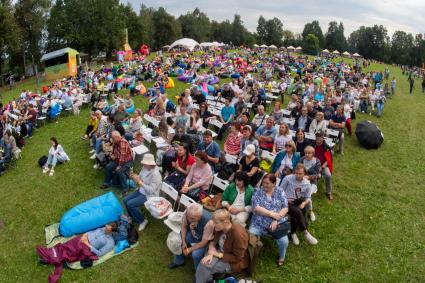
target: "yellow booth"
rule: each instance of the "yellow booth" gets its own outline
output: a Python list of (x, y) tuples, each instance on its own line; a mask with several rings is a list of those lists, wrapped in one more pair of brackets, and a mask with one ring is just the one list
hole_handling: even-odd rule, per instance
[(77, 75), (77, 68), (79, 60), (78, 56), (79, 52), (71, 48), (62, 48), (64, 49), (57, 50), (43, 55), (40, 61), (44, 63), (46, 80), (52, 80)]

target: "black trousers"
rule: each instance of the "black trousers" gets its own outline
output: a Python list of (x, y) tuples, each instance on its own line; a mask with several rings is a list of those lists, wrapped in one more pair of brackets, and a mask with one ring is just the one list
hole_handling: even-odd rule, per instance
[(301, 232), (307, 230), (308, 226), (306, 215), (307, 210), (305, 206), (304, 209), (301, 209), (296, 205), (289, 203), (288, 206), (288, 214), (290, 215), (291, 229), (291, 233), (295, 233), (298, 228)]

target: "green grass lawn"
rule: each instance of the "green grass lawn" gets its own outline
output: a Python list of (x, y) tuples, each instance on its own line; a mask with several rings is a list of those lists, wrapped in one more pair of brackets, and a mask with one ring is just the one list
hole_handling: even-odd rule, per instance
[[(423, 125), (425, 118), (425, 95), (419, 92), (419, 80), (413, 97), (408, 95), (407, 77), (401, 75), (401, 70), (390, 67), (391, 77), (395, 75), (398, 81), (396, 97), (386, 104), (382, 118), (359, 114), (355, 122), (367, 119), (374, 121), (385, 133), (385, 142), (379, 150), (368, 151), (358, 145), (355, 136), (346, 137), (345, 156), (336, 155), (334, 159), (335, 173), (333, 179), (335, 201), (329, 202), (325, 197), (323, 188), (313, 197), (317, 221), (310, 226), (311, 233), (319, 239), (319, 245), (311, 247), (302, 240), (300, 246), (289, 245), (285, 267), (278, 269), (274, 266), (277, 250), (272, 241), (265, 239), (265, 245), (255, 278), (267, 282), (425, 282), (425, 276), (425, 220), (425, 195), (423, 182), (425, 163), (425, 129)], [(79, 116), (61, 117), (58, 123), (50, 123), (37, 130), (33, 138), (28, 141), (17, 167), (0, 177), (0, 216), (7, 226), (0, 232), (0, 282), (45, 282), (53, 268), (39, 265), (34, 249), (36, 245), (44, 243), (44, 226), (58, 221), (66, 210), (88, 199), (103, 193), (98, 187), (102, 184), (103, 172), (92, 169), (93, 162), (88, 158), (88, 144), (80, 140), (88, 121), (87, 108)], [(61, 282), (190, 282), (194, 273), (190, 262), (183, 268), (169, 272), (167, 265), (173, 257), (164, 244), (168, 231), (162, 222), (149, 217), (150, 222), (140, 238), (141, 245), (135, 249), (94, 268), (81, 271), (64, 270)], [(48, 152), (50, 136), (56, 136), (72, 159), (66, 166), (58, 166), (52, 178), (42, 174), (37, 164), (38, 158)], [(15, 90), (3, 92), (3, 98), (7, 100), (16, 95), (24, 87), (18, 86)], [(176, 88), (168, 92), (173, 97), (187, 86), (176, 81)], [(146, 106), (146, 99), (139, 97), (134, 100), (139, 107)], [(384, 70), (385, 65), (373, 64), (371, 70)], [(26, 89), (35, 81), (27, 81)]]

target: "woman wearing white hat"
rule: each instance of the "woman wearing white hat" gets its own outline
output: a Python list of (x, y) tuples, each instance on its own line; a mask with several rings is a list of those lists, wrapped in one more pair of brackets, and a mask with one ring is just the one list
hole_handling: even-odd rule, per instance
[(138, 187), (138, 189), (132, 193), (123, 198), (124, 204), (129, 214), (139, 226), (138, 230), (141, 231), (147, 226), (148, 220), (144, 218), (143, 214), (140, 212), (139, 207), (143, 205), (149, 198), (159, 196), (159, 194), (162, 182), (162, 177), (156, 166), (153, 154), (148, 153), (143, 156), (141, 163), (143, 167), (139, 174), (140, 175), (132, 174), (130, 176), (135, 182)]

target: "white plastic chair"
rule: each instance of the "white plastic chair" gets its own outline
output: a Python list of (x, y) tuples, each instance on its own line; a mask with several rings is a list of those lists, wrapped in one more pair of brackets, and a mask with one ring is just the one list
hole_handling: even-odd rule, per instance
[(184, 194), (182, 194), (180, 198), (179, 205), (177, 210), (181, 209), (180, 208), (180, 205), (182, 205), (187, 208), (189, 205), (197, 203), (196, 201)]
[(268, 159), (272, 161), (274, 161), (275, 157), (276, 159), (276, 154), (271, 153), (271, 152), (266, 150), (262, 150), (261, 154), (261, 158), (264, 159)]
[(224, 191), (229, 184), (229, 182), (218, 177), (216, 173), (213, 177), (213, 180), (210, 186), (209, 193), (208, 193), (209, 195), (213, 187), (214, 186), (218, 187), (221, 191)]
[(173, 200), (173, 211), (174, 209), (174, 208), (178, 198), (178, 193), (176, 189), (175, 189), (170, 185), (165, 182), (162, 183), (161, 192), (162, 192)]
[(236, 156), (229, 154), (226, 153), (225, 156), (226, 162), (233, 164), (237, 164), (238, 156)]

